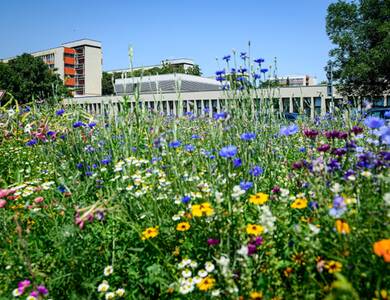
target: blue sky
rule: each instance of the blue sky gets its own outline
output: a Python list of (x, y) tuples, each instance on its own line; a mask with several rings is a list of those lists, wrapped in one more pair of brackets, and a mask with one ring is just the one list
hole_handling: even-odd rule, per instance
[(137, 1), (127, 0), (104, 1), (100, 0), (71, 0), (61, 1), (41, 0), (37, 1), (21, 0), (3, 0), (0, 21), (0, 59), (26, 52), (36, 51), (58, 46), (64, 42), (85, 38), (97, 39), (103, 43), (103, 70), (127, 67), (129, 63), (128, 56), (128, 45), (134, 47), (134, 66), (142, 66), (156, 64), (167, 58), (191, 58), (198, 64), (205, 75), (212, 75), (218, 67), (216, 59), (230, 53), (234, 49), (238, 51), (246, 51), (249, 39), (251, 42), (251, 52), (253, 57), (263, 57), (268, 65), (277, 57), (279, 75), (298, 74), (307, 74), (316, 76), (321, 80), (325, 78), (323, 68), (328, 59), (328, 52), (332, 47), (325, 31), (326, 8), (335, 0), (250, 0), (246, 1), (194, 0)]

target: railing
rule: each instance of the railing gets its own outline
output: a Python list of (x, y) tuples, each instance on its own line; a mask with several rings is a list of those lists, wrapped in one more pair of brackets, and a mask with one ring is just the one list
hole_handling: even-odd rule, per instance
[[(327, 96), (326, 86), (309, 86), (307, 87), (287, 87), (275, 89), (271, 91), (261, 90), (252, 93), (251, 98), (253, 107), (264, 106), (265, 102), (271, 103), (270, 107), (275, 111), (284, 112), (305, 114), (313, 119), (315, 116), (324, 115), (328, 112), (332, 112), (334, 107), (338, 107), (343, 103), (343, 99), (339, 94), (335, 94), (333, 100)], [(134, 111), (135, 105), (159, 112), (181, 116), (186, 113), (190, 112), (199, 115), (203, 115), (207, 114), (211, 117), (215, 113), (223, 111), (228, 106), (230, 101), (234, 101), (241, 95), (231, 95), (232, 92), (216, 91), (202, 91), (204, 92), (176, 93), (142, 94), (139, 98), (138, 103), (133, 95), (129, 95), (129, 101), (130, 109)], [(98, 115), (117, 114), (122, 108), (123, 96), (98, 96), (96, 97), (78, 97), (64, 100), (64, 105), (79, 105), (84, 108), (87, 112)], [(349, 103), (348, 106), (354, 106), (361, 111), (361, 100)], [(385, 96), (383, 102), (384, 107), (388, 105), (389, 96)]]

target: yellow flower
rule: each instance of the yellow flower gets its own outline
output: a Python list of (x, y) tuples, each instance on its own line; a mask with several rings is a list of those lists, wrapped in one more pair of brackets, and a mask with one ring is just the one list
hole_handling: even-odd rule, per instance
[(307, 202), (308, 202), (306, 198), (298, 198), (291, 204), (291, 208), (302, 209), (306, 208), (307, 206)]
[(338, 233), (347, 234), (351, 233), (350, 232), (350, 228), (348, 224), (348, 223), (343, 220), (336, 220), (336, 222), (335, 226)]
[(260, 192), (254, 195), (250, 195), (249, 200), (249, 202), (254, 204), (261, 205), (268, 201), (270, 195)]
[(254, 224), (248, 224), (246, 228), (246, 232), (250, 235), (252, 235), (259, 236), (264, 230), (263, 226)]
[(153, 238), (157, 236), (159, 232), (158, 231), (158, 226), (154, 227), (150, 227), (145, 230), (142, 232), (142, 236), (141, 239), (144, 240), (151, 238)]
[(198, 204), (192, 206), (191, 211), (192, 209), (192, 215), (195, 217), (209, 216), (213, 215), (214, 211), (210, 204), (211, 203), (205, 202), (203, 203), (198, 205)]
[(204, 278), (197, 284), (197, 287), (202, 291), (206, 291), (210, 289), (214, 286), (215, 282), (215, 279), (213, 277), (209, 276), (208, 276)]
[(334, 261), (329, 261), (325, 264), (325, 268), (329, 271), (327, 272), (332, 273), (340, 272), (342, 268), (342, 264), (340, 262)]
[(185, 231), (189, 230), (191, 226), (190, 225), (188, 222), (182, 222), (178, 224), (176, 228), (176, 230), (181, 231)]
[(252, 291), (249, 296), (250, 296), (250, 300), (259, 300), (263, 299), (263, 294), (262, 292)]

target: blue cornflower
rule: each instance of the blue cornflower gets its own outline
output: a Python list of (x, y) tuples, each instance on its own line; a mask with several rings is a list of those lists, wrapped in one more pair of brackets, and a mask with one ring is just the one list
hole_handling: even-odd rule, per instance
[(347, 209), (343, 197), (339, 196), (336, 196), (333, 201), (333, 206), (330, 210), (329, 208), (329, 215), (335, 218), (339, 218), (345, 213)]
[(214, 113), (213, 117), (215, 120), (224, 119), (227, 117), (227, 113), (225, 112), (221, 112), (217, 113)]
[(23, 112), (30, 112), (31, 110), (30, 106), (26, 106), (25, 108), (24, 106)]
[(47, 135), (51, 137), (55, 135), (57, 133), (54, 131), (49, 131), (48, 130)]
[(287, 136), (292, 135), (298, 132), (299, 131), (299, 127), (295, 124), (288, 126), (284, 126), (280, 128), (279, 134), (282, 135)]
[(109, 156), (107, 156), (105, 157), (101, 160), (102, 165), (103, 164), (104, 165), (108, 165), (111, 161), (111, 157)]
[(190, 137), (193, 139), (200, 139), (200, 136), (196, 134), (194, 134)]
[(184, 146), (186, 147), (184, 147), (186, 151), (191, 152), (193, 152), (195, 150), (195, 146), (194, 146), (190, 144), (186, 145)]
[(79, 169), (83, 168), (83, 163), (78, 163), (77, 162), (76, 167)]
[(136, 152), (137, 151), (137, 147), (133, 146), (131, 149), (132, 152)]
[(217, 71), (214, 73), (218, 76), (220, 76), (225, 74), (225, 70), (224, 69), (222, 70)]
[(364, 124), (368, 127), (372, 129), (376, 129), (382, 127), (384, 124), (384, 119), (383, 119), (376, 117), (368, 117), (364, 120)]
[(240, 55), (241, 59), (245, 60), (247, 57), (246, 52), (241, 52)]
[(256, 177), (262, 175), (264, 171), (260, 166), (254, 166), (249, 172), (249, 174)]
[(245, 68), (241, 68), (237, 71), (243, 74), (247, 72), (247, 69)]
[(182, 197), (181, 202), (185, 204), (187, 204), (191, 199), (191, 197), (186, 195)]
[(232, 160), (233, 164), (233, 167), (236, 168), (241, 167), (242, 165), (242, 160), (240, 158), (236, 158)]
[(385, 118), (390, 118), (390, 110), (389, 110), (385, 112), (384, 115)]
[(168, 146), (171, 148), (177, 148), (181, 146), (181, 142), (179, 141), (174, 141), (170, 142)]
[(84, 174), (89, 177), (93, 175), (93, 172), (89, 171), (88, 171)]
[(36, 145), (38, 141), (36, 140), (38, 139), (33, 138), (35, 139), (32, 139), (26, 143), (26, 146), (32, 146)]
[(236, 78), (236, 81), (243, 82), (246, 80), (245, 77), (240, 76)]
[(231, 68), (231, 73), (234, 74), (236, 73), (236, 69), (235, 68)]
[(246, 191), (253, 187), (253, 183), (252, 182), (242, 181), (240, 183), (240, 188)]
[(91, 122), (87, 125), (91, 128), (95, 127), (97, 123), (95, 122)]
[(61, 110), (57, 110), (56, 113), (57, 116), (62, 116), (64, 114), (65, 110), (63, 109), (59, 109)]
[(57, 187), (57, 190), (62, 193), (64, 193), (68, 190), (62, 185), (61, 185)]
[(227, 79), (221, 76), (217, 76), (216, 79), (217, 81), (221, 82), (226, 80)]
[(259, 71), (262, 73), (264, 73), (268, 72), (268, 69), (267, 68), (263, 68)]
[(240, 140), (248, 141), (252, 140), (256, 138), (256, 134), (252, 132), (249, 132), (241, 134), (240, 138), (242, 139)]
[(231, 55), (227, 55), (223, 57), (223, 60), (227, 61), (226, 62), (230, 61), (231, 57)]
[(303, 153), (306, 152), (306, 148), (304, 147), (300, 147), (299, 150), (299, 152)]
[(260, 74), (254, 73), (253, 76), (254, 79), (256, 80), (261, 78)]
[(260, 64), (264, 62), (265, 60), (262, 58), (257, 58), (259, 59), (255, 59), (254, 62)]
[(75, 128), (81, 127), (86, 125), (81, 121), (78, 121), (74, 123), (73, 126)]
[(232, 145), (230, 145), (228, 146), (224, 147), (220, 150), (219, 154), (221, 157), (228, 158), (234, 157), (237, 153), (237, 147)]

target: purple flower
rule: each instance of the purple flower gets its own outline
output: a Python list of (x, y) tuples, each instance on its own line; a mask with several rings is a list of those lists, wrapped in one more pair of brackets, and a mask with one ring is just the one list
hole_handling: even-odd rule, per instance
[(390, 118), (390, 110), (386, 111), (385, 110), (384, 117), (386, 118)]
[(246, 191), (253, 187), (253, 183), (252, 182), (242, 181), (240, 183), (240, 188)]
[(249, 132), (241, 134), (240, 138), (242, 139), (240, 140), (248, 141), (252, 140), (256, 138), (256, 134), (252, 132)]
[(385, 121), (383, 119), (376, 117), (368, 117), (364, 120), (364, 124), (368, 127), (372, 129), (376, 129), (381, 127), (383, 126)]
[(240, 158), (236, 158), (232, 160), (233, 164), (233, 167), (236, 168), (241, 167), (242, 165), (242, 160)]
[(31, 292), (30, 295), (31, 296), (37, 298), (39, 296), (39, 292), (35, 290)]
[(254, 166), (249, 172), (249, 174), (256, 177), (262, 175), (264, 171), (263, 170), (260, 166)]
[(319, 206), (318, 207), (318, 202), (314, 201), (310, 201), (309, 204), (309, 208), (312, 210), (317, 210)]
[(213, 238), (209, 238), (208, 237), (207, 242), (209, 246), (214, 246), (219, 244), (220, 242), (220, 240), (218, 239)]
[(171, 148), (175, 148), (173, 149), (180, 147), (181, 143), (180, 141), (173, 141), (171, 142), (170, 142), (168, 146)]
[(232, 145), (230, 145), (225, 147), (224, 147), (220, 150), (219, 155), (222, 157), (226, 158), (230, 158), (234, 157), (237, 153), (237, 147)]
[(294, 134), (298, 132), (299, 131), (299, 127), (295, 124), (288, 126), (284, 126), (280, 128), (279, 134), (285, 136), (289, 136)]
[(311, 139), (315, 139), (316, 137), (319, 133), (317, 130), (311, 129), (305, 129), (303, 132), (305, 136), (311, 138)]
[(247, 247), (248, 251), (248, 255), (252, 255), (256, 253), (257, 249), (256, 245), (251, 243), (248, 243)]
[(325, 152), (329, 150), (330, 149), (330, 145), (328, 144), (324, 144), (320, 145), (318, 148), (317, 146), (317, 151), (321, 152)]

